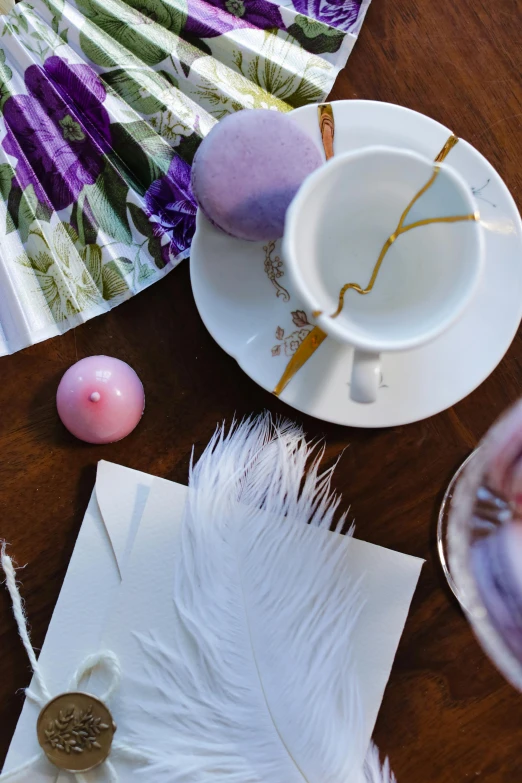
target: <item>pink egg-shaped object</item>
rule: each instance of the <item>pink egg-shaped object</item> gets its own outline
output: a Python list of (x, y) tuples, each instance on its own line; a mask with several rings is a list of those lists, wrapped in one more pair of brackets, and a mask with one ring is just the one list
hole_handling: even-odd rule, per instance
[(138, 424), (144, 411), (145, 399), (143, 386), (136, 372), (126, 363), (116, 358), (100, 355), (85, 358), (70, 367), (63, 376), (57, 390), (57, 408), (60, 419), (68, 430), (79, 439), (89, 443), (102, 444), (118, 441), (127, 436)]

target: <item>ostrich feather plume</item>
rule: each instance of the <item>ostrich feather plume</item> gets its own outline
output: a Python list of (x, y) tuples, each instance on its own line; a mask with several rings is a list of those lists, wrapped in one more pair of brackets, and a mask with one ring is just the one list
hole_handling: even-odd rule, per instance
[(345, 546), (339, 546), (338, 533), (347, 520), (344, 514), (335, 522), (339, 499), (330, 489), (333, 467), (321, 473), (318, 465), (322, 454), (307, 444), (301, 430), (288, 422), (274, 422), (268, 415), (234, 424), (228, 433), (220, 426), (196, 465), (191, 465), (188, 498), (181, 529), (179, 550), (173, 580), (173, 597), (179, 626), (172, 649), (158, 646), (153, 639), (140, 637), (149, 665), (162, 668), (162, 678), (168, 678), (169, 699), (161, 715), (172, 730), (168, 758), (161, 756), (146, 778), (157, 783), (277, 783), (394, 783), (387, 769), (381, 770), (375, 750), (364, 769), (363, 722), (352, 643), (362, 602), (359, 586), (350, 573)]

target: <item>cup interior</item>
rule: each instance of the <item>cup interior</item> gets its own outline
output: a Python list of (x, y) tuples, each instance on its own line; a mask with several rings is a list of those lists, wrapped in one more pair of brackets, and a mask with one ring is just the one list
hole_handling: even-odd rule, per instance
[[(326, 332), (337, 338), (371, 350), (400, 350), (420, 344), (437, 335), (455, 320), (468, 302), (478, 281), (482, 260), (482, 231), (477, 221), (443, 222), (420, 226), (398, 236), (386, 252), (372, 291), (364, 296), (351, 289), (346, 292), (343, 310), (337, 318), (330, 317), (337, 310), (340, 290), (350, 281), (366, 289), (384, 244), (395, 232), (407, 207), (435, 173), (435, 162), (409, 151), (379, 147), (339, 156), (314, 173), (302, 186), (287, 214), (284, 244), (285, 260), (297, 290), (311, 312), (320, 311), (317, 322)], [(404, 227), (426, 219), (473, 215), (476, 207), (470, 188), (449, 166), (442, 164), (433, 183), (415, 203), (404, 221)]]

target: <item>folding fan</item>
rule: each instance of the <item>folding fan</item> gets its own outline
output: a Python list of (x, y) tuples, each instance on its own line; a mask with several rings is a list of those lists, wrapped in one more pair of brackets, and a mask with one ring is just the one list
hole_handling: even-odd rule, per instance
[(288, 5), (266, 0), (37, 0), (16, 4), (0, 23), (0, 356), (55, 335), (113, 307), (154, 282), (188, 255), (195, 225), (196, 206), (190, 188), (190, 165), (200, 140), (220, 118), (238, 109), (263, 107), (283, 111), (324, 99), (352, 47), (370, 0), (288, 0)]

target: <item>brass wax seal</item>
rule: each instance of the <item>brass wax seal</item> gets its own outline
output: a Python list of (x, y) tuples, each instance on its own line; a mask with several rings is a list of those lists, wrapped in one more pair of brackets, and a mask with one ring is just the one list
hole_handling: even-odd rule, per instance
[(103, 702), (91, 695), (80, 692), (72, 692), (59, 695), (53, 699), (41, 710), (37, 723), (37, 733), (39, 743), (49, 760), (60, 769), (71, 772), (86, 772), (96, 767), (105, 761), (109, 755), (116, 726), (108, 709)]

